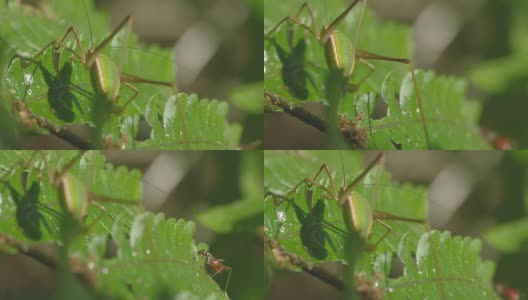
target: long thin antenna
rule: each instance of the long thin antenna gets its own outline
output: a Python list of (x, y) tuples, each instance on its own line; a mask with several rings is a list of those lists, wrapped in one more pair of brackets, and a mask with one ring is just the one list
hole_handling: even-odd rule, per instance
[(83, 8), (84, 6), (85, 14), (86, 14), (89, 27), (90, 37), (90, 49), (93, 49), (93, 37), (91, 21), (89, 15), (87, 11), (87, 8), (84, 0), (82, 0)]

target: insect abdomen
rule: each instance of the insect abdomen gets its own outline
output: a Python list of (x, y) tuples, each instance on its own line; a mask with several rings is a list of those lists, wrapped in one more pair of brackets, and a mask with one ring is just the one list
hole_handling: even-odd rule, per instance
[(90, 70), (90, 74), (93, 87), (98, 94), (103, 96), (107, 99), (111, 101), (115, 101), (118, 97), (120, 86), (120, 74), (119, 67), (108, 57), (104, 55), (100, 54), (95, 60)]
[(349, 38), (345, 35), (339, 31), (335, 31), (330, 37), (324, 47), (325, 49), (325, 56), (327, 64), (329, 69), (340, 70), (345, 78), (350, 77), (354, 69), (355, 63), (354, 49), (353, 44)]

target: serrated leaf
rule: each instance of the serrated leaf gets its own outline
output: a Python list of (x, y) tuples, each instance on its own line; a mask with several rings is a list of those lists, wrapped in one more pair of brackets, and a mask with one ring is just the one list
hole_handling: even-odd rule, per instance
[[(268, 192), (275, 195), (264, 198), (265, 216), (264, 222), (268, 238), (278, 241), (287, 251), (297, 255), (309, 262), (336, 261), (344, 261), (346, 256), (344, 252), (347, 232), (343, 219), (343, 213), (336, 200), (328, 197), (328, 193), (314, 185), (311, 198), (306, 194), (308, 187), (302, 183), (295, 190), (291, 190), (305, 178), (313, 178), (323, 163), (327, 164), (337, 189), (342, 186), (343, 178), (339, 153), (332, 151), (316, 151), (302, 152), (297, 155), (278, 151), (265, 151), (265, 172), (264, 181)], [(368, 199), (376, 210), (398, 216), (423, 220), (425, 216), (425, 190), (411, 185), (398, 185), (392, 182), (389, 174), (379, 166), (370, 171), (354, 191)], [(423, 225), (397, 221), (383, 220), (392, 227), (392, 233), (377, 247), (376, 251), (396, 250), (400, 239), (406, 233), (411, 235), (416, 241), (424, 229)], [(346, 175), (343, 182), (350, 184), (364, 169), (360, 153), (351, 152), (342, 152)], [(375, 226), (369, 241), (375, 244), (387, 230), (380, 226)], [(315, 181), (327, 190), (333, 190), (332, 184), (325, 172)]]
[[(471, 299), (498, 299), (494, 292), (491, 282), (495, 266), (491, 261), (484, 261), (480, 259), (481, 242), (476, 239), (457, 237), (452, 237), (449, 232), (430, 231), (422, 236), (417, 247), (408, 245), (404, 239), (400, 245), (399, 256), (405, 265), (404, 275), (395, 279), (389, 279), (389, 284), (386, 295), (388, 299)], [(416, 253), (414, 257), (409, 253)]]
[[(121, 148), (176, 149), (229, 149), (238, 147), (241, 131), (240, 125), (229, 125), (227, 119), (227, 104), (214, 101), (191, 104), (192, 100), (182, 96), (170, 97), (173, 93), (170, 87), (132, 82), (133, 86), (138, 89), (139, 93), (121, 114), (110, 113), (107, 105), (101, 105), (100, 99), (92, 86), (89, 71), (73, 53), (79, 54), (80, 50), (71, 33), (64, 42), (72, 51), (61, 49), (59, 58), (52, 48), (45, 51), (24, 69), (21, 65), (20, 59), (14, 59), (10, 65), (6, 77), (11, 106), (21, 102), (27, 105), (32, 114), (45, 119), (55, 125), (90, 124), (102, 129), (93, 133), (98, 139), (102, 135), (110, 145)], [(14, 1), (10, 1), (9, 6), (2, 8), (3, 16), (0, 20), (0, 38), (4, 38), (11, 47), (26, 58), (32, 56), (53, 40), (61, 40), (69, 26), (73, 25), (79, 34), (79, 41), (85, 53), (91, 46), (95, 47), (112, 32), (106, 17), (95, 9), (91, 2), (87, 4), (86, 12), (78, 0), (74, 1), (54, 0), (42, 10), (21, 6)], [(112, 59), (120, 68), (122, 72), (151, 80), (169, 82), (174, 81), (174, 65), (172, 61), (172, 51), (154, 46), (147, 47), (139, 43), (137, 36), (127, 30), (126, 25), (101, 52)], [(135, 143), (138, 123), (142, 117), (147, 118), (156, 132), (152, 134), (153, 138), (143, 143)], [(123, 106), (135, 93), (128, 87), (123, 85), (116, 106)], [(159, 126), (159, 111), (152, 108), (154, 102), (165, 107), (161, 115), (165, 117), (164, 122)], [(184, 98), (181, 105), (175, 103), (177, 98)], [(90, 16), (91, 28), (86, 19), (86, 14)], [(178, 120), (182, 116), (190, 119)], [(172, 111), (177, 105), (180, 110)], [(45, 13), (49, 9), (53, 14)]]
[[(358, 48), (364, 50), (395, 57), (404, 57), (408, 55), (409, 47), (409, 30), (405, 26), (392, 23), (381, 23), (367, 7), (364, 15), (358, 44)], [(308, 101), (320, 101), (325, 98), (323, 86), (327, 70), (323, 48), (310, 34), (304, 34), (302, 30), (295, 30), (296, 35), (293, 42), (294, 46), (302, 37), (306, 37), (306, 45), (305, 60), (307, 64), (308, 77), (311, 77), (306, 84), (309, 91)], [(277, 55), (274, 45), (268, 40), (265, 44), (265, 88), (288, 99), (295, 100), (289, 93), (282, 83), (280, 70), (282, 63)], [(274, 0), (265, 6), (265, 33), (269, 31), (274, 25), (286, 16), (294, 16), (304, 2), (300, 0), (290, 1), (280, 1)], [(318, 26), (329, 24), (335, 18), (346, 8), (346, 1), (311, 1), (310, 4), (313, 9)], [(406, 70), (405, 65), (373, 61), (376, 71), (368, 78), (363, 87), (362, 91), (379, 91), (385, 75), (392, 70)], [(344, 21), (339, 25), (338, 30), (344, 33), (351, 38), (355, 37), (360, 11), (360, 5), (356, 5)], [(273, 36), (285, 51), (291, 51), (291, 46), (286, 33), (289, 25), (285, 25)], [(353, 78), (359, 79), (368, 70), (365, 66), (359, 65)], [(311, 20), (305, 10), (299, 19), (313, 29)], [(341, 101), (352, 101), (353, 97), (349, 96)]]
[[(50, 47), (36, 62), (23, 69), (17, 59), (11, 65), (8, 76), (8, 84), (13, 98), (18, 101), (25, 101), (34, 114), (45, 117), (57, 124), (71, 124), (94, 123), (93, 105), (96, 93), (92, 87), (89, 72), (77, 59), (72, 61), (73, 54), (65, 50), (60, 51), (60, 61), (56, 64), (53, 51)], [(18, 41), (26, 44), (15, 48), (19, 53), (30, 52), (24, 56), (29, 57), (51, 41), (61, 39), (69, 26), (73, 24), (80, 34), (79, 38), (85, 54), (92, 41), (87, 34), (91, 29), (87, 27), (86, 14), (81, 6), (63, 1), (56, 1), (51, 4), (64, 19), (55, 20), (42, 17), (29, 16), (20, 19), (15, 11), (8, 19), (9, 28), (24, 28), (13, 37), (9, 36), (8, 42)], [(122, 67), (121, 71), (131, 74), (142, 74), (139, 76), (153, 80), (172, 81), (175, 75), (170, 60), (171, 50), (162, 50), (157, 47), (146, 48), (138, 44), (136, 36), (124, 28), (112, 41), (112, 45), (105, 48), (102, 52)], [(152, 93), (161, 93), (166, 96), (170, 95), (170, 89), (166, 87), (152, 86), (141, 84), (132, 84), (139, 89), (139, 94), (127, 108), (124, 114), (142, 113)], [(93, 22), (92, 30), (94, 43), (103, 40), (110, 32), (106, 18), (94, 10), (89, 10)], [(46, 27), (49, 31), (40, 35), (46, 37), (46, 42), (29, 43), (36, 33), (27, 28)], [(122, 91), (118, 105), (123, 105), (133, 94), (126, 86)], [(76, 54), (81, 52), (71, 34), (65, 42)], [(111, 117), (118, 119), (117, 114)], [(36, 20), (43, 24), (35, 24)]]
[[(460, 80), (450, 79), (427, 72), (416, 71), (417, 87), (421, 94), (423, 108), (430, 138), (430, 145), (427, 145), (425, 134), (418, 108), (414, 87), (410, 78), (409, 69), (405, 64), (384, 61), (368, 60), (375, 66), (375, 71), (369, 76), (356, 93), (348, 93), (340, 100), (339, 113), (344, 114), (367, 134), (368, 140), (367, 149), (489, 149), (478, 128), (480, 104), (465, 100), (465, 83)], [(323, 46), (311, 35), (299, 26), (292, 27), (285, 23), (273, 35), (266, 39), (264, 55), (265, 65), (265, 89), (291, 102), (308, 101), (319, 101), (326, 102), (324, 87), (328, 73)], [(382, 22), (366, 7), (357, 48), (363, 50), (392, 57), (403, 58), (412, 56), (409, 51), (410, 39), (409, 29), (405, 26), (389, 22)], [(285, 16), (294, 16), (304, 1), (270, 1), (270, 5), (266, 5), (265, 20), (265, 34)], [(345, 1), (310, 1), (318, 26), (329, 24), (346, 6)], [(361, 4), (356, 6), (337, 28), (352, 40), (356, 35)], [(388, 104), (387, 116), (371, 116), (378, 95)], [(369, 69), (357, 62), (351, 82), (358, 82)], [(314, 30), (312, 21), (305, 9), (299, 16), (299, 21)], [(301, 41), (305, 43), (304, 52), (299, 49)]]
[(1, 196), (3, 200), (0, 218), (6, 222), (1, 222), (0, 231), (22, 241), (57, 241), (61, 239), (61, 230), (65, 218), (70, 212), (64, 210), (59, 200), (60, 188), (53, 182), (55, 171), (60, 172), (73, 160), (73, 166), (66, 171), (86, 186), (87, 195), (92, 201), (89, 205), (82, 225), (90, 234), (109, 233), (116, 217), (120, 217), (130, 223), (134, 214), (142, 208), (140, 203), (142, 191), (140, 175), (137, 171), (131, 171), (122, 167), (115, 169), (111, 166), (105, 164), (105, 159), (101, 154), (94, 152), (87, 152), (78, 160), (78, 152), (74, 151), (37, 152), (31, 151), (2, 151), (0, 155), (0, 165), (2, 172), (0, 186)]
[(197, 257), (193, 236), (195, 229), (194, 223), (170, 218), (166, 219), (162, 214), (146, 213), (136, 216), (129, 231), (125, 226), (115, 226), (112, 235), (119, 249), (117, 257), (103, 262), (99, 276), (100, 289), (115, 297), (121, 297), (125, 299), (135, 299), (142, 298), (153, 299), (163, 295), (172, 299), (186, 298), (213, 299), (227, 299), (226, 295), (211, 278), (203, 267), (203, 261)]
[(197, 95), (188, 95), (180, 92), (178, 95), (170, 97), (163, 107), (159, 98), (154, 98), (150, 100), (146, 112), (146, 119), (152, 127), (152, 134), (151, 139), (136, 144), (136, 149), (184, 149), (188, 150), (209, 149), (233, 149), (238, 147), (241, 133), (241, 127), (237, 124), (229, 124), (226, 118), (228, 111), (228, 107), (227, 103), (215, 100), (199, 99)]
[[(480, 135), (477, 125), (480, 112), (480, 108), (475, 102), (469, 102), (465, 99), (466, 83), (461, 79), (436, 75), (431, 71), (425, 72), (419, 71), (415, 74), (419, 83), (426, 88), (421, 91), (431, 144), (434, 149), (486, 149), (490, 147)], [(389, 149), (394, 148), (394, 144), (398, 144), (403, 149), (427, 149), (418, 107), (415, 99), (411, 77), (407, 75), (402, 81), (398, 79), (394, 80), (395, 73), (387, 74), (383, 87), (383, 98), (388, 104), (387, 116), (377, 120), (363, 120), (360, 125), (368, 130), (369, 138), (369, 148), (382, 149)], [(355, 114), (355, 111), (367, 111), (366, 101), (363, 101), (353, 109), (350, 104), (344, 110), (349, 116)], [(370, 107), (374, 105), (371, 99)]]

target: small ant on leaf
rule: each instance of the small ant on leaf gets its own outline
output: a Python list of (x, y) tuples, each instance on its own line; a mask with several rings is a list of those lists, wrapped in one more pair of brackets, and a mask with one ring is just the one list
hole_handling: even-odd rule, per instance
[(215, 271), (211, 276), (212, 279), (216, 274), (222, 273), (225, 271), (229, 271), (224, 293), (226, 293), (227, 288), (229, 283), (232, 268), (223, 264), (224, 259), (218, 259), (204, 249), (200, 249), (202, 250), (199, 250), (198, 254), (204, 256), (205, 260), (205, 261), (209, 266), (215, 270)]

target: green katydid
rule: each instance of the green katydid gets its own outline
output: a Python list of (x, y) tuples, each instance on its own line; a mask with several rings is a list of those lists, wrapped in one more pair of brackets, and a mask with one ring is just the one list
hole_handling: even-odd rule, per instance
[[(398, 58), (381, 55), (358, 49), (358, 44), (362, 21), (366, 5), (366, 0), (361, 0), (362, 4), (359, 20), (355, 36), (353, 41), (347, 36), (337, 30), (338, 25), (340, 24), (360, 0), (355, 0), (346, 7), (344, 11), (335, 18), (329, 25), (325, 25), (320, 28), (318, 27), (314, 12), (308, 1), (304, 2), (294, 17), (288, 16), (282, 19), (269, 30), (266, 34), (266, 38), (271, 38), (281, 25), (287, 22), (293, 25), (300, 27), (315, 38), (324, 49), (325, 58), (327, 66), (331, 74), (338, 74), (342, 78), (344, 89), (348, 92), (356, 92), (374, 70), (374, 66), (367, 61), (370, 60), (376, 60), (389, 61), (401, 63), (408, 65), (413, 85), (425, 139), (428, 148), (431, 148), (430, 140), (424, 111), (420, 92), (415, 74), (412, 60), (407, 58)], [(358, 63), (366, 65), (369, 69), (368, 73), (363, 76), (356, 84), (349, 81)], [(309, 17), (311, 21), (311, 27), (298, 19), (303, 11), (307, 11)], [(331, 107), (337, 108), (337, 103), (330, 103)], [(337, 116), (329, 116), (332, 118), (337, 118)]]
[[(54, 222), (64, 220), (68, 220), (82, 230), (88, 230), (102, 218), (107, 216), (113, 218), (114, 213), (127, 212), (134, 207), (140, 207), (142, 203), (137, 201), (141, 195), (140, 189), (131, 187), (130, 182), (138, 184), (136, 177), (123, 178), (131, 174), (117, 173), (110, 169), (95, 170), (96, 164), (102, 157), (83, 151), (73, 154), (60, 151), (56, 152), (35, 151), (30, 154), (26, 152), (20, 152), (21, 160), (2, 175), (2, 182), (7, 186), (12, 197), (21, 199), (20, 193), (13, 188), (7, 178), (19, 172), (24, 177), (23, 181), (31, 184), (31, 191), (35, 185), (39, 190), (31, 195), (38, 198), (26, 204), (18, 200), (14, 200), (17, 207), (17, 222), (26, 236), (32, 239), (37, 239), (41, 236), (39, 227), (41, 222), (51, 231), (48, 221)], [(108, 190), (104, 184), (111, 184), (114, 188), (120, 189), (124, 197), (114, 198), (103, 191)], [(98, 215), (88, 213), (91, 206), (102, 212)], [(42, 217), (41, 212), (52, 212), (49, 218)], [(116, 180), (128, 187), (115, 187)], [(39, 216), (39, 220), (27, 220), (27, 218), (34, 218), (35, 214)], [(54, 205), (60, 205), (62, 213), (58, 212)], [(19, 181), (16, 177), (14, 182), (18, 185)], [(87, 217), (90, 217), (90, 221), (87, 225)], [(64, 159), (68, 160), (63, 165)], [(19, 211), (21, 215), (18, 219)]]
[[(288, 201), (297, 190), (303, 185), (307, 186), (309, 192), (314, 186), (319, 188), (322, 192), (322, 196), (329, 201), (336, 201), (342, 212), (342, 219), (349, 231), (355, 231), (365, 240), (369, 240), (375, 222), (383, 226), (387, 230), (379, 239), (368, 247), (375, 248), (389, 235), (392, 230), (390, 226), (382, 220), (388, 220), (401, 221), (424, 224), (424, 220), (393, 215), (388, 213), (375, 210), (369, 199), (354, 190), (358, 185), (372, 170), (379, 163), (384, 160), (385, 153), (381, 152), (376, 157), (366, 168), (347, 185), (343, 181), (343, 185), (338, 189), (331, 171), (327, 164), (323, 164), (312, 178), (306, 178), (297, 184), (283, 195), (279, 196), (280, 200), (274, 200), (274, 206), (280, 206), (284, 201)], [(319, 183), (317, 180), (322, 173), (326, 173), (329, 181), (328, 187)], [(319, 234), (314, 232), (316, 222), (311, 222), (309, 231), (310, 235)], [(340, 232), (339, 228), (331, 225), (329, 230), (335, 232)], [(308, 249), (311, 255), (317, 257), (318, 252), (313, 249)], [(312, 201), (311, 193), (306, 193), (306, 201)], [(317, 214), (317, 206), (323, 204), (319, 200), (314, 207), (315, 214)], [(325, 252), (319, 246), (319, 252)], [(327, 238), (323, 236), (318, 236), (319, 239)], [(309, 202), (308, 207), (313, 206)], [(336, 245), (330, 245), (332, 248)], [(325, 257), (322, 254), (320, 258)]]
[[(124, 27), (128, 27), (131, 31), (132, 20), (132, 16), (128, 16), (96, 47), (94, 47), (92, 42), (89, 49), (83, 50), (80, 37), (77, 30), (74, 26), (70, 26), (60, 40), (53, 40), (46, 45), (30, 58), (16, 54), (21, 59), (21, 63), (24, 68), (33, 63), (38, 64), (38, 58), (45, 53), (51, 46), (57, 55), (62, 48), (72, 54), (75, 59), (81, 62), (90, 73), (90, 80), (95, 93), (96, 98), (103, 99), (98, 104), (107, 104), (109, 109), (114, 113), (118, 114), (122, 113), (125, 109), (134, 99), (139, 94), (139, 90), (129, 83), (133, 82), (158, 85), (169, 87), (176, 91), (175, 83), (142, 78), (134, 75), (123, 73), (120, 70), (120, 66), (114, 62), (111, 58), (101, 53)], [(122, 105), (118, 104), (119, 96), (122, 84), (129, 88), (133, 93)], [(78, 50), (78, 53), (66, 43), (67, 38), (71, 35)], [(58, 60), (55, 56), (54, 61), (56, 71), (59, 72)], [(29, 61), (23, 64), (22, 60)]]

